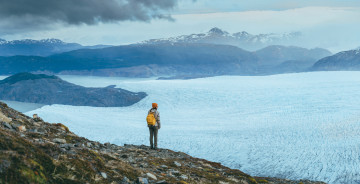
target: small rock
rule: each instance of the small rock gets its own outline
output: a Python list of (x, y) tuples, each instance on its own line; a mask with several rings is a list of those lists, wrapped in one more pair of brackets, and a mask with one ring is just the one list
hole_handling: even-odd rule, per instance
[(181, 164), (179, 162), (175, 161), (174, 160), (174, 164), (179, 167), (181, 167)]
[(34, 133), (38, 133), (37, 129), (30, 129), (29, 132)]
[(139, 184), (148, 184), (148, 180), (145, 178), (140, 177), (138, 178), (137, 179), (136, 183)]
[(13, 129), (17, 130), (20, 125), (21, 124), (17, 124), (13, 123), (11, 125)]
[(160, 167), (165, 168), (169, 168), (165, 165), (161, 165)]
[(183, 180), (187, 180), (189, 178), (185, 175), (181, 175), (180, 178)]
[(122, 184), (129, 184), (130, 182), (130, 181), (125, 175), (121, 183)]
[(64, 148), (68, 150), (71, 148), (75, 147), (74, 146), (73, 144), (60, 144), (60, 147), (63, 148)]
[(6, 169), (10, 167), (11, 163), (10, 161), (6, 160), (1, 160), (0, 163), (0, 173), (1, 173), (6, 170)]
[(153, 180), (157, 180), (157, 177), (154, 175), (150, 173), (145, 174), (151, 179)]
[(64, 139), (56, 138), (52, 140), (54, 141), (52, 142), (59, 143), (66, 143), (66, 140)]
[(79, 142), (74, 145), (76, 147), (83, 147), (84, 146), (83, 143)]
[(61, 148), (59, 149), (63, 152), (66, 152), (66, 149), (65, 148)]
[(103, 172), (101, 172), (101, 176), (106, 179), (107, 178), (107, 174)]
[(38, 127), (40, 127), (42, 125), (40, 124), (41, 123), (35, 122), (33, 124)]
[(25, 132), (26, 131), (26, 127), (22, 125), (23, 126), (19, 126), (18, 129), (20, 132)]
[(77, 154), (74, 150), (71, 150), (67, 151), (68, 154), (75, 155)]
[(92, 143), (88, 142), (86, 144), (87, 147), (91, 147), (92, 145)]
[(171, 170), (171, 172), (170, 170), (171, 174), (176, 175), (180, 175), (180, 172), (176, 170)]
[(164, 180), (163, 180), (156, 182), (156, 184), (166, 184), (168, 183)]
[(46, 133), (44, 134), (48, 133), (47, 132), (45, 129), (40, 127), (40, 129), (39, 127), (37, 131), (42, 134)]
[(12, 127), (9, 123), (5, 122), (2, 122), (3, 126), (8, 129), (12, 129)]

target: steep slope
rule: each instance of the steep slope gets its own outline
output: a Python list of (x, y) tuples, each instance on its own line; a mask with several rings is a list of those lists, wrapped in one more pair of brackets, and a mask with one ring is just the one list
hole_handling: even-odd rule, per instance
[(33, 119), (8, 107), (8, 106), (0, 101), (0, 183), (65, 183), (120, 183), (124, 184), (137, 183), (156, 183), (160, 184), (173, 183), (234, 183), (253, 184), (258, 183), (321, 184), (323, 182), (299, 181), (295, 181), (273, 178), (264, 178), (252, 177), (238, 170), (230, 169), (219, 164), (205, 160), (192, 157), (186, 154), (165, 149), (151, 150), (146, 146), (138, 146), (128, 145), (120, 146), (108, 143), (103, 144), (80, 137), (71, 132), (67, 127), (60, 123), (54, 124), (48, 123), (38, 118)]
[(335, 55), (324, 58), (316, 62), (310, 70), (323, 71), (346, 70), (360, 70), (360, 49), (357, 49), (355, 50), (346, 51), (335, 54)]
[(87, 88), (67, 82), (55, 76), (41, 75), (37, 75), (29, 73), (19, 73), (0, 81), (0, 99), (4, 100), (8, 100), (44, 104), (60, 104), (80, 106), (114, 107), (117, 106), (128, 106), (138, 102), (146, 96), (146, 94), (142, 92), (138, 93), (134, 93), (123, 89), (111, 87), (103, 88)]

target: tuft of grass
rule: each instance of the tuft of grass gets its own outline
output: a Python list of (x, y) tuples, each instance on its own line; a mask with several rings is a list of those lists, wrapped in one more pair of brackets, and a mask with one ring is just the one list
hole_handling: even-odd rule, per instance
[(263, 179), (259, 180), (258, 179), (258, 183), (269, 183), (267, 180)]
[(68, 127), (64, 125), (61, 123), (58, 123), (54, 124), (54, 125), (63, 129), (67, 132), (65, 133), (69, 133), (70, 132)]
[(258, 184), (258, 182), (252, 177), (248, 177), (248, 178), (251, 183), (252, 184)]

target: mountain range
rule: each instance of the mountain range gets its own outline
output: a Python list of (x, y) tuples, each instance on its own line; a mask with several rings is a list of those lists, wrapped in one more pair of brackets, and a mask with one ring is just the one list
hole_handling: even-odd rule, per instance
[(79, 49), (90, 48), (101, 48), (110, 47), (107, 45), (84, 46), (76, 43), (66, 43), (58, 39), (52, 39), (34, 40), (30, 39), (20, 40), (7, 41), (3, 39), (0, 39), (0, 56), (13, 56), (17, 55), (34, 56), (48, 56), (53, 54), (65, 52)]
[[(320, 58), (332, 54), (324, 49), (314, 49), (310, 50), (297, 47), (271, 46), (255, 52), (247, 51), (235, 46), (200, 43), (159, 43), (157, 44), (137, 44), (111, 47), (99, 49), (83, 49), (66, 52), (45, 57), (37, 56), (22, 56), (0, 57), (0, 62), (2, 66), (0, 69), (0, 74), (12, 74), (22, 72), (34, 72), (64, 74), (96, 75), (111, 76), (140, 77), (186, 75), (206, 75), (210, 76), (219, 75), (259, 75), (273, 73), (272, 70), (278, 65), (284, 62), (293, 61), (289, 67), (296, 67), (301, 63), (310, 63), (310, 65)], [(294, 70), (298, 71), (303, 69), (295, 68)], [(275, 73), (280, 73), (283, 71), (276, 71)]]
[(226, 31), (220, 29), (220, 28), (215, 27), (211, 29), (206, 33), (202, 33), (186, 35), (168, 38), (154, 39), (144, 41), (139, 44), (155, 44), (168, 43), (166, 44), (173, 43), (201, 43), (216, 44), (231, 45), (239, 47), (246, 50), (253, 51), (264, 48), (264, 47), (272, 45), (293, 45), (297, 43), (301, 37), (301, 32), (295, 32), (280, 34), (271, 33), (269, 34), (260, 34), (254, 35), (244, 31), (231, 34)]
[(33, 40), (21, 40), (7, 41), (0, 38), (0, 74), (9, 75), (21, 72), (30, 72), (52, 74), (66, 74), (135, 77), (168, 76), (164, 78), (189, 78), (203, 76), (228, 75), (263, 75), (294, 72), (329, 70), (360, 70), (359, 63), (359, 49), (341, 52), (334, 55), (326, 49), (319, 48), (309, 49), (293, 46), (283, 46), (287, 43), (294, 42), (301, 37), (301, 33), (277, 34), (265, 34), (253, 35), (244, 31), (232, 34), (218, 28), (213, 28), (206, 33), (185, 35), (169, 38), (148, 40), (137, 44), (117, 46), (102, 45), (92, 46), (85, 46), (75, 43), (66, 43), (57, 39)]

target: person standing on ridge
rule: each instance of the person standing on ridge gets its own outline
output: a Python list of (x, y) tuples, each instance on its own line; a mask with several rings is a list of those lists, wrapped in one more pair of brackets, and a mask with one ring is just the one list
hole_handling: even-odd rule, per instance
[(158, 104), (156, 103), (152, 103), (152, 107), (148, 112), (147, 118), (146, 118), (150, 134), (150, 145), (151, 149), (157, 149), (157, 139), (158, 131), (161, 127), (160, 120), (160, 115), (157, 109), (158, 109)]

